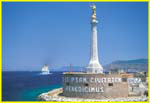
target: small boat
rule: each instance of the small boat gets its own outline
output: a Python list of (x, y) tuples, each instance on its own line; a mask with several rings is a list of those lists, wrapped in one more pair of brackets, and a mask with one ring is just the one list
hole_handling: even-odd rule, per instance
[(50, 74), (48, 67), (48, 66), (49, 65), (45, 64), (42, 69), (42, 74)]

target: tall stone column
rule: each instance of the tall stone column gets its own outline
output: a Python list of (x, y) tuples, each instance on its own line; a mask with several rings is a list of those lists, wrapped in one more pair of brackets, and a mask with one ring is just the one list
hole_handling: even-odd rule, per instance
[(96, 19), (96, 6), (94, 5), (91, 6), (92, 10), (91, 25), (91, 32), (92, 30), (91, 37), (91, 48), (90, 55), (90, 59), (89, 63), (87, 67), (87, 72), (90, 73), (103, 73), (103, 67), (100, 65), (98, 57), (98, 49), (97, 45), (98, 47), (97, 42), (97, 25), (98, 21)]

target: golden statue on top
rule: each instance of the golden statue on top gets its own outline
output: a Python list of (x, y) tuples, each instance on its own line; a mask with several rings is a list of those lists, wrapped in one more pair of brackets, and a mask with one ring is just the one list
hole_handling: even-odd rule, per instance
[(96, 5), (94, 4), (91, 6), (92, 10), (92, 19), (96, 20)]

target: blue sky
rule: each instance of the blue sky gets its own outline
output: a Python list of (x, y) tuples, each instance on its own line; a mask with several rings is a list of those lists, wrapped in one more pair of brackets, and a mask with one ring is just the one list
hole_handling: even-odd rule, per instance
[[(71, 3), (64, 2), (60, 3), (52, 2), (41, 2), (37, 3), (33, 2), (27, 3), (7, 2), (3, 2), (2, 6), (2, 60), (3, 70), (31, 70), (31, 65), (33, 70), (40, 70), (42, 65), (46, 63), (50, 65), (54, 68), (66, 65), (73, 64), (71, 65), (85, 66), (89, 63), (90, 44), (91, 27), (90, 23), (91, 9), (89, 6), (93, 3), (87, 2), (78, 3), (70, 2)], [(98, 39), (99, 59), (101, 64), (104, 65), (116, 60), (127, 60), (143, 58), (148, 58), (148, 3), (140, 2), (139, 3), (135, 2), (134, 3), (128, 2), (124, 3), (110, 2), (96, 2), (97, 10), (97, 18), (99, 22), (98, 27)]]

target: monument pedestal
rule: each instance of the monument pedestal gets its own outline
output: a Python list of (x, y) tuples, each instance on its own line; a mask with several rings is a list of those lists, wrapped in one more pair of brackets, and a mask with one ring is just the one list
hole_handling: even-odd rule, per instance
[(87, 67), (87, 73), (103, 73), (103, 67), (100, 65), (98, 57), (98, 53), (97, 40), (97, 26), (96, 26), (98, 22), (96, 19), (96, 6), (94, 5), (92, 5), (92, 9), (93, 13), (92, 13), (91, 28), (91, 32), (92, 30), (91, 37), (91, 44), (90, 57), (90, 61)]

